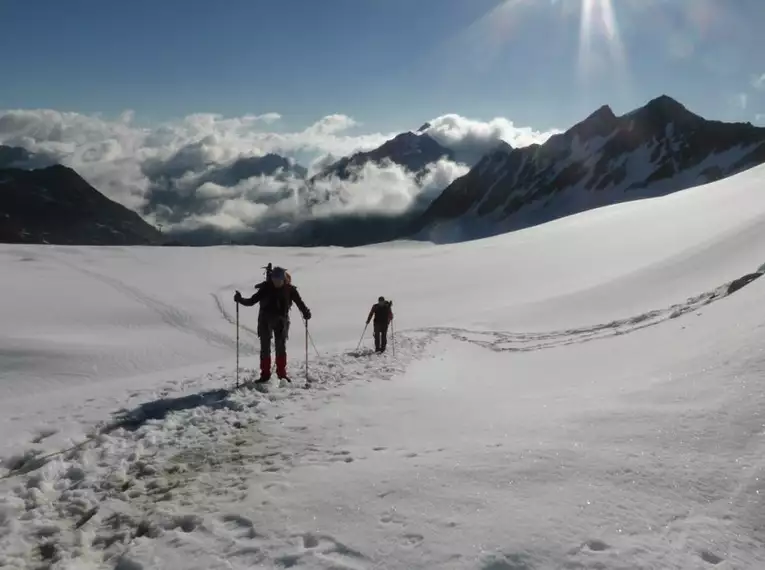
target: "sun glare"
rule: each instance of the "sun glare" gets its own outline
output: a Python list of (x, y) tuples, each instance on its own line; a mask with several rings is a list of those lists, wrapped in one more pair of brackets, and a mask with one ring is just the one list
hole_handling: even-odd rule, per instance
[(579, 52), (578, 56), (579, 72), (582, 77), (587, 77), (593, 72), (603, 67), (616, 65), (619, 71), (625, 71), (627, 62), (616, 17), (613, 9), (612, 0), (581, 0), (580, 15)]

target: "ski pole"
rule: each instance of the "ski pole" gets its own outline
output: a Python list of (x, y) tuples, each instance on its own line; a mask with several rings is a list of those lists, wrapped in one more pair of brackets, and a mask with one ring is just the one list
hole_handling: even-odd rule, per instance
[(364, 330), (362, 334), (356, 349), (356, 351), (357, 353), (360, 347), (369, 324), (368, 321), (365, 325)]
[(391, 322), (391, 334), (392, 352), (392, 356), (395, 357), (395, 324), (393, 320)]
[(305, 328), (305, 372), (306, 382), (309, 382), (308, 371), (308, 340), (309, 336), (308, 327), (308, 320), (304, 318)]
[(308, 337), (316, 353), (318, 359), (321, 359), (321, 355), (316, 346), (312, 336), (309, 331), (308, 336)]
[(236, 387), (239, 388), (239, 304), (240, 303), (236, 302)]

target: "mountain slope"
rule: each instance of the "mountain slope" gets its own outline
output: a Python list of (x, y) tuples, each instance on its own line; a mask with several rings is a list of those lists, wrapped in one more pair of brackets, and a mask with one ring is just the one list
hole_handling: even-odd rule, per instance
[(212, 182), (227, 187), (231, 187), (249, 178), (261, 176), (274, 176), (281, 178), (292, 176), (299, 178), (304, 178), (308, 172), (306, 168), (278, 154), (270, 153), (265, 155), (256, 157), (243, 157), (236, 160), (231, 164), (214, 169), (201, 180), (205, 182)]
[(544, 144), (515, 149), (502, 145), (482, 159), (468, 174), (452, 183), (414, 224), (412, 231), (422, 237), (439, 241), (459, 241), (528, 227), (594, 208), (633, 199), (660, 196), (729, 176), (765, 161), (765, 129), (746, 123), (728, 123), (707, 120), (691, 112), (670, 97), (660, 96), (642, 107), (618, 118), (608, 106), (602, 107), (586, 119), (564, 133), (552, 137)]
[(72, 169), (59, 165), (37, 170), (0, 169), (0, 242), (65, 244), (76, 245), (136, 245), (158, 243), (161, 239), (161, 233), (142, 219), (137, 213), (107, 198), (86, 182)]
[(344, 157), (328, 167), (311, 179), (312, 182), (332, 177), (336, 177), (344, 180), (353, 179), (356, 171), (365, 165), (371, 163), (381, 164), (387, 161), (401, 166), (413, 173), (421, 173), (426, 166), (443, 158), (453, 159), (453, 152), (440, 144), (430, 136), (421, 132), (415, 133), (410, 131), (400, 134), (384, 143), (379, 147), (370, 151), (356, 153), (348, 157)]
[(55, 165), (56, 161), (53, 157), (43, 153), (35, 153), (21, 147), (16, 147), (4, 145), (0, 145), (0, 169), (9, 168), (27, 169), (40, 168)]

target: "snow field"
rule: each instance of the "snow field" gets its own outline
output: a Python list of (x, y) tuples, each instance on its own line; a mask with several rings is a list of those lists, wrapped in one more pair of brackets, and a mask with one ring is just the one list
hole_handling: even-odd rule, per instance
[[(347, 250), (332, 248), (318, 250), (1, 247), (0, 402), (0, 568), (94, 568), (288, 568), (654, 569), (744, 569), (765, 567), (761, 525), (763, 465), (764, 280), (759, 280), (765, 227), (765, 169), (760, 167), (727, 180), (663, 198), (602, 209), (509, 235), (456, 246), (397, 244)], [(248, 293), (268, 260), (287, 265), (312, 311), (311, 332), (319, 354), (309, 345), (311, 384), (303, 384), (304, 336), (299, 321), (294, 322), (289, 347), (292, 385), (272, 386), (268, 393), (234, 386), (233, 288)], [(395, 300), (396, 355), (353, 354), (370, 304), (381, 294)], [(241, 308), (242, 365), (256, 369), (255, 309)]]

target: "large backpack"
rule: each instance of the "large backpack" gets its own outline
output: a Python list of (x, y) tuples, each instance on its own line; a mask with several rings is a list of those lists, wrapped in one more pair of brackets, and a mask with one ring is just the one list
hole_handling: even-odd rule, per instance
[(381, 305), (378, 303), (375, 304), (373, 309), (374, 313), (374, 320), (378, 322), (383, 322), (387, 323), (389, 321), (390, 313), (392, 306), (392, 301), (388, 300)]
[[(254, 286), (256, 290), (261, 288), (270, 281), (272, 270), (272, 263), (270, 262), (263, 268), (265, 271), (266, 279), (259, 283)], [(291, 276), (289, 272), (285, 268), (285, 285), (291, 286)], [(289, 306), (288, 311), (291, 310), (294, 301), (293, 300), (290, 294)], [(259, 316), (262, 312), (262, 305), (260, 305), (259, 310)]]

